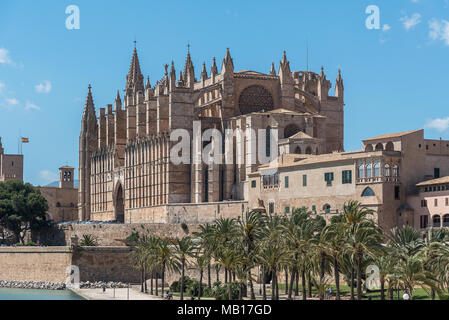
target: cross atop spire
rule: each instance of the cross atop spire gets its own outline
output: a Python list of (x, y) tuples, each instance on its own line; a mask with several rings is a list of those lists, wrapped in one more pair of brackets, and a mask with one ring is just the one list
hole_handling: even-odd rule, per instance
[(83, 114), (83, 118), (88, 118), (93, 117), (91, 118), (96, 118), (94, 102), (93, 103), (92, 90), (91, 92), (92, 87), (89, 83), (88, 88), (88, 94), (87, 94), (85, 106)]
[[(133, 92), (139, 91), (143, 91), (144, 89), (143, 78), (140, 67), (136, 46), (134, 48), (134, 49), (131, 63), (128, 75), (127, 76), (127, 81), (125, 90), (128, 94), (131, 90), (136, 90)], [(137, 41), (134, 41), (135, 45)]]

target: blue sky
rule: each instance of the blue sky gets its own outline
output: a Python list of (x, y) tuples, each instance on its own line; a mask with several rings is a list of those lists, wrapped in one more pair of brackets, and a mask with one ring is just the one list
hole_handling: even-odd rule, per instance
[[(136, 37), (143, 74), (149, 75), (153, 85), (163, 74), (163, 65), (174, 60), (177, 71), (182, 69), (189, 42), (198, 79), (202, 62), (206, 61), (208, 70), (214, 55), (220, 62), (229, 46), (237, 70), (248, 69), (267, 73), (273, 60), (278, 68), (283, 50), (287, 51), (292, 70), (306, 70), (306, 44), (308, 40), (310, 69), (318, 73), (322, 64), (328, 77), (334, 84), (338, 68), (342, 69), (345, 87), (345, 150), (360, 149), (362, 139), (380, 134), (426, 128), (426, 137), (449, 139), (449, 103), (447, 89), (449, 82), (449, 0), (363, 0), (225, 1), (152, 1), (144, 0), (114, 1), (52, 1), (0, 0), (0, 135), (7, 153), (17, 153), (17, 136), (30, 137), (30, 144), (22, 146), (25, 156), (25, 181), (43, 185), (57, 179), (57, 167), (67, 164), (78, 167), (78, 141), (80, 122), (88, 84), (92, 84), (95, 104), (98, 109), (114, 101), (116, 89), (123, 90), (133, 48), (133, 42)], [(73, 4), (80, 8), (80, 30), (66, 29), (66, 7)], [(367, 29), (365, 8), (376, 4), (380, 10), (380, 30)]]

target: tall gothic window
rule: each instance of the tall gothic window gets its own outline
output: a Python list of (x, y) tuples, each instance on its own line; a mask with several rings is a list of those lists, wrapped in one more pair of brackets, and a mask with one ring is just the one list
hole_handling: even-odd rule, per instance
[(358, 172), (359, 178), (365, 178), (364, 165), (360, 165), (358, 169)]
[(385, 164), (385, 168), (384, 166), (385, 171), (384, 175), (387, 177), (389, 177), (391, 175), (391, 171), (390, 166), (389, 164)]
[(377, 162), (374, 166), (374, 177), (379, 177), (380, 175), (380, 164), (378, 163)]
[(366, 171), (366, 176), (367, 178), (371, 178), (372, 176), (372, 166), (370, 163), (368, 166), (367, 164)]
[(398, 177), (399, 175), (399, 167), (396, 163), (393, 167), (393, 175), (394, 177)]
[(269, 125), (266, 130), (266, 157), (271, 157), (271, 128)]

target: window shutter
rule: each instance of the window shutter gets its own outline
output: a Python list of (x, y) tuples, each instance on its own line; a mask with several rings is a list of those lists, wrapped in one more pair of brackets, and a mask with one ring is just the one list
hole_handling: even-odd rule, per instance
[(349, 183), (352, 184), (352, 170), (350, 170), (349, 173)]
[(346, 171), (342, 171), (342, 184), (345, 184), (346, 183), (345, 176)]

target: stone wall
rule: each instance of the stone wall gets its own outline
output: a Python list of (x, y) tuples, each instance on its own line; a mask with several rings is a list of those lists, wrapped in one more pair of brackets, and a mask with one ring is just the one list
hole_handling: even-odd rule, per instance
[(118, 281), (123, 282), (138, 283), (140, 278), (140, 273), (132, 267), (131, 247), (85, 247), (72, 250), (71, 247), (2, 247), (0, 250), (0, 280), (6, 280), (42, 282), (64, 283), (68, 275), (67, 268), (72, 265), (78, 266), (80, 271), (80, 281), (84, 282), (87, 281)]
[(140, 234), (153, 235), (171, 239), (184, 237), (188, 235), (192, 236), (192, 233), (199, 230), (199, 224), (188, 224), (185, 232), (180, 224), (158, 224), (141, 223), (137, 224), (79, 224), (61, 225), (49, 233), (40, 236), (33, 236), (34, 241), (40, 241), (48, 245), (60, 246), (71, 245), (70, 239), (73, 235), (82, 240), (83, 235), (92, 235), (97, 237), (100, 246), (125, 246), (124, 240), (133, 232), (139, 232)]
[(55, 282), (64, 282), (67, 276), (66, 269), (71, 264), (72, 258), (72, 253), (69, 247), (46, 247), (42, 248), (38, 247), (0, 247), (0, 280), (34, 281)]

